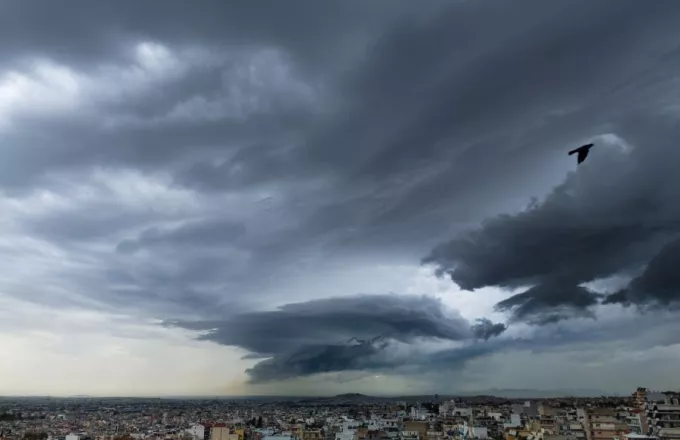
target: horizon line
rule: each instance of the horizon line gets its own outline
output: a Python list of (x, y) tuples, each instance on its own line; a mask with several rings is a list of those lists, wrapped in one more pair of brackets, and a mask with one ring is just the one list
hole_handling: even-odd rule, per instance
[[(514, 389), (492, 389), (486, 390), (446, 393), (422, 393), (368, 394), (353, 392), (325, 394), (281, 394), (277, 393), (265, 394), (171, 394), (119, 395), (95, 394), (74, 394), (70, 395), (50, 394), (0, 394), (0, 399), (13, 398), (49, 398), (64, 399), (91, 398), (118, 399), (122, 398), (143, 399), (165, 399), (182, 398), (186, 399), (195, 398), (207, 399), (214, 398), (226, 399), (231, 398), (237, 399), (260, 398), (328, 398), (352, 395), (380, 398), (401, 398), (433, 396), (446, 397), (472, 397), (485, 396), (514, 399), (525, 398), (549, 398), (543, 394), (553, 394), (550, 398), (567, 397), (625, 397), (633, 393), (605, 392), (601, 390), (587, 390), (583, 389), (567, 390), (536, 390)], [(527, 393), (522, 395), (507, 397), (507, 393)]]

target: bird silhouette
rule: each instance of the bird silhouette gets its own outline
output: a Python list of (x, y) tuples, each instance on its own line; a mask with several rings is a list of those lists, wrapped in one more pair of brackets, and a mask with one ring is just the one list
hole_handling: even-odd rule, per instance
[(586, 158), (588, 156), (590, 149), (595, 145), (591, 143), (587, 144), (575, 149), (568, 152), (568, 155), (572, 155), (576, 153), (578, 153), (577, 158), (577, 164), (581, 164)]

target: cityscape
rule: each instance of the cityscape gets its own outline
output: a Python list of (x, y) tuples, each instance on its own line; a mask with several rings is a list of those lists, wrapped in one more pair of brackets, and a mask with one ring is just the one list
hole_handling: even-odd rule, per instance
[(204, 398), (200, 399), (158, 398), (101, 398), (81, 397), (71, 398), (33, 397), (0, 399), (0, 440), (340, 440), (444, 440), (483, 439), (506, 440), (665, 440), (680, 439), (680, 393), (653, 391), (638, 387), (629, 397), (568, 397), (545, 399), (512, 399), (490, 396), (453, 397), (449, 396), (374, 397), (355, 393), (320, 398)]

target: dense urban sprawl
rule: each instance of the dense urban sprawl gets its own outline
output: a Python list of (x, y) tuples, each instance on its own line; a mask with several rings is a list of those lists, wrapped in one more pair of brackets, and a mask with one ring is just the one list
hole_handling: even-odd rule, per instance
[(0, 440), (332, 440), (453, 440), (482, 439), (515, 440), (661, 440), (680, 439), (680, 394), (675, 392), (658, 393), (639, 388), (629, 397), (565, 398), (520, 400), (483, 396), (456, 398), (435, 396), (428, 398), (381, 398), (350, 394), (327, 398), (172, 399), (112, 398), (0, 398)]

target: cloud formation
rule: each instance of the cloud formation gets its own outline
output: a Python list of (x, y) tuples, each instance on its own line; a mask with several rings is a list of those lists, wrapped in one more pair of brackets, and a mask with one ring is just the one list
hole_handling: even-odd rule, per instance
[[(437, 369), (460, 373), (475, 359), (533, 347), (566, 347), (590, 337), (567, 329), (574, 321), (596, 333), (608, 316), (629, 313), (621, 304), (652, 310), (678, 302), (671, 268), (680, 222), (677, 199), (678, 88), (680, 7), (674, 2), (560, 0), (480, 1), (341, 0), (325, 2), (294, 0), (263, 10), (249, 4), (207, 0), (195, 9), (180, 1), (76, 0), (70, 9), (20, 0), (0, 3), (0, 239), (4, 268), (0, 278), (0, 297), (60, 310), (67, 307), (167, 322), (202, 333), (202, 343), (248, 351), (251, 378), (258, 383), (346, 370), (430, 374)], [(418, 268), (422, 257), (470, 294), (430, 278), (422, 285), (402, 274)], [(591, 139), (597, 144), (586, 162), (577, 169), (565, 151)], [(624, 286), (607, 285), (606, 277), (624, 277)], [(652, 347), (669, 341), (650, 337), (644, 342)], [(621, 332), (605, 330), (608, 344)]]
[(680, 240), (676, 239), (666, 245), (649, 261), (642, 274), (633, 279), (628, 286), (618, 292), (608, 296), (604, 302), (608, 304), (613, 303), (621, 303), (625, 305), (631, 305), (655, 307), (670, 307), (677, 308), (680, 302), (680, 277), (677, 270), (677, 264), (680, 258)]
[(243, 313), (219, 322), (179, 322), (169, 323), (189, 329), (207, 331), (199, 338), (230, 346), (236, 346), (249, 351), (251, 358), (268, 357), (247, 372), (255, 382), (328, 372), (387, 369), (412, 364), (405, 352), (399, 354), (399, 348), (420, 340), (445, 341), (470, 341), (474, 338), (488, 339), (501, 334), (505, 329), (504, 324), (495, 324), (486, 318), (472, 325), (457, 312), (446, 308), (441, 301), (429, 296), (393, 295), (365, 295), (326, 299), (284, 305), (273, 311)]
[(487, 318), (476, 319), (478, 320), (472, 326), (473, 333), (476, 338), (480, 338), (486, 340), (492, 337), (497, 336), (503, 333), (507, 328), (506, 324), (500, 323), (494, 323)]
[[(602, 295), (580, 284), (619, 274), (632, 274), (648, 263), (647, 273), (653, 272), (655, 278), (663, 279), (672, 275), (658, 273), (670, 270), (671, 266), (663, 262), (671, 249), (652, 259), (665, 243), (680, 234), (680, 210), (672, 201), (674, 194), (673, 186), (679, 184), (677, 174), (667, 164), (680, 159), (664, 138), (648, 140), (643, 144), (633, 137), (627, 139), (609, 135), (600, 137), (591, 159), (569, 175), (565, 181), (556, 187), (542, 200), (533, 202), (528, 208), (518, 213), (489, 218), (477, 229), (463, 233), (452, 240), (435, 248), (424, 261), (435, 264), (440, 274), (446, 274), (462, 288), (470, 290), (486, 286), (513, 288), (530, 285), (529, 289), (499, 303), (497, 309), (512, 312), (514, 319), (540, 323), (552, 322), (576, 314), (590, 314)], [(664, 294), (639, 280), (633, 282), (628, 290), (652, 297)], [(675, 130), (667, 130), (662, 134), (670, 139)]]

